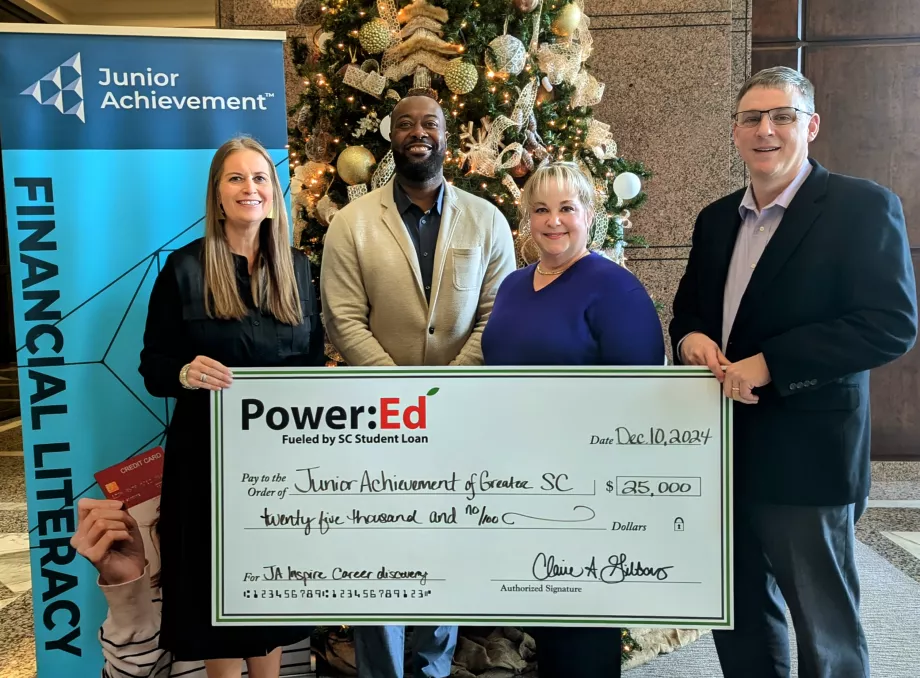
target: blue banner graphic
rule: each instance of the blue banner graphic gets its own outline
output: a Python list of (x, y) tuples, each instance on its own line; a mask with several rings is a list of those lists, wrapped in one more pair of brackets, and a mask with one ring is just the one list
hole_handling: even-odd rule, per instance
[(202, 235), (208, 165), (215, 150), (230, 137), (247, 133), (269, 149), (287, 186), (287, 130), (282, 42), (275, 33), (221, 38), (219, 32), (182, 31), (170, 36), (51, 32), (0, 24), (0, 138), (10, 250), (26, 471), (38, 678), (99, 675), (103, 663), (96, 633), (107, 612), (93, 569), (68, 543), (77, 523), (76, 502), (81, 496), (103, 498), (92, 474), (163, 443), (172, 403), (148, 396), (137, 370), (149, 294), (167, 253)]

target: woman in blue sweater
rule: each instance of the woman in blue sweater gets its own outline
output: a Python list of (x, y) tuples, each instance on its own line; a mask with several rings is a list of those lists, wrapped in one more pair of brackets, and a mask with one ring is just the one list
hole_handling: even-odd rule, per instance
[[(665, 357), (662, 327), (655, 306), (641, 283), (626, 269), (587, 248), (594, 219), (594, 186), (573, 162), (553, 162), (537, 168), (522, 190), (521, 208), (524, 218), (529, 220), (532, 239), (540, 254), (538, 262), (510, 274), (501, 284), (482, 339), (484, 362), (488, 366), (585, 365), (664, 365)], [(540, 678), (612, 678), (620, 676), (620, 628), (555, 628), (543, 627), (528, 629), (535, 639)]]

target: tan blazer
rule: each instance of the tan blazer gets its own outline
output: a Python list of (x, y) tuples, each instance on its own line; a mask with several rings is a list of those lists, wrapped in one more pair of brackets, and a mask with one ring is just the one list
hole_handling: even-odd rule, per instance
[(446, 183), (433, 269), (430, 307), (425, 297), (417, 254), (393, 197), (393, 180), (351, 203), (336, 213), (325, 236), (321, 276), (321, 293), (325, 326), (330, 340), (350, 366), (389, 365), (411, 366), (482, 365), (481, 334), (488, 320), (499, 285), (515, 267), (514, 245), (507, 220), (493, 204)]

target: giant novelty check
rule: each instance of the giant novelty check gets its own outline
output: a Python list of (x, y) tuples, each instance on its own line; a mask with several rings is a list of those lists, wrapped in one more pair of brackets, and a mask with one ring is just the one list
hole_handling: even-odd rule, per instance
[(233, 387), (212, 395), (212, 511), (213, 620), (214, 624), (448, 624), (730, 627), (732, 623), (731, 474), (731, 404), (707, 369), (665, 368), (235, 369)]

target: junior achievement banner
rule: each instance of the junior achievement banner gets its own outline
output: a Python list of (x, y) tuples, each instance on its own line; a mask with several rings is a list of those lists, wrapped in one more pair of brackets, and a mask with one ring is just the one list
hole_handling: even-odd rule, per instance
[(472, 369), (236, 369), (233, 388), (212, 394), (214, 623), (219, 624), (435, 624), (651, 626), (725, 628), (732, 626), (731, 471), (731, 404), (706, 368), (659, 368)]
[(238, 133), (254, 136), (271, 152), (287, 185), (286, 120), (282, 33), (138, 29), (0, 24), (0, 137), (12, 273), (25, 454), (39, 678), (99, 675), (102, 663), (97, 632), (106, 612), (94, 569), (68, 545), (76, 526), (76, 501), (80, 496), (103, 497), (93, 474), (162, 444), (171, 404), (147, 395), (137, 370), (148, 297), (157, 273), (169, 252), (202, 235), (208, 165), (215, 149)]

